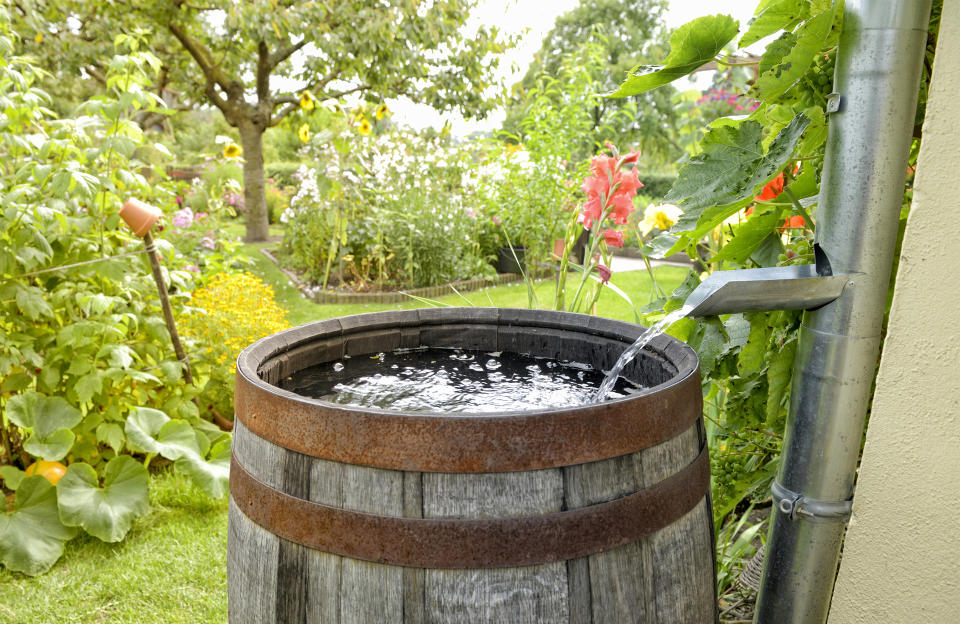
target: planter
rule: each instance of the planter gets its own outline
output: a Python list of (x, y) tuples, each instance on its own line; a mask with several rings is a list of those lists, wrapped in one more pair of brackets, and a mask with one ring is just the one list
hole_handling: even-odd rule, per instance
[(715, 619), (713, 538), (698, 362), (693, 350), (668, 336), (659, 336), (623, 374), (650, 387), (643, 392), (606, 403), (551, 410), (453, 415), (356, 408), (305, 398), (281, 388), (291, 373), (319, 363), (407, 347), (458, 347), (577, 360), (606, 370), (642, 330), (635, 325), (569, 313), (485, 308), (437, 308), (360, 315), (309, 324), (267, 337), (245, 350), (238, 359), (229, 521), (228, 567), (229, 619), (233, 624), (291, 622), (603, 622), (622, 621), (712, 623)]
[(497, 269), (498, 273), (506, 273), (519, 274), (523, 273), (525, 259), (526, 247), (513, 246), (511, 251), (511, 246), (503, 246), (498, 249), (497, 260)]

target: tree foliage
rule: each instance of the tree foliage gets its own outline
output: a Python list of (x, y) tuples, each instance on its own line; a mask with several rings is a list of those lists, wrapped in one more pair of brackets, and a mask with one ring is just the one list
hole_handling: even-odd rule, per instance
[[(662, 0), (582, 0), (577, 7), (557, 18), (521, 82), (515, 86), (505, 124), (506, 131), (517, 134), (525, 114), (527, 95), (536, 88), (539, 79), (557, 77), (565, 58), (575, 54), (584, 43), (591, 42), (602, 48), (601, 62), (590, 66), (589, 80), (595, 94), (613, 91), (630, 69), (662, 53), (661, 17), (666, 3)], [(664, 162), (671, 161), (679, 155), (672, 134), (674, 113), (671, 100), (672, 88), (641, 94), (629, 100), (596, 98), (588, 104), (593, 127), (577, 141), (577, 154), (580, 159), (591, 155), (608, 140), (623, 146), (643, 144), (645, 150)], [(554, 104), (561, 106), (560, 98), (554, 98)]]
[[(96, 0), (35, 1), (36, 7), (22, 11), (24, 20), (33, 22), (36, 33), (48, 33), (77, 49), (78, 63), (91, 77), (105, 56), (101, 47), (117, 33), (133, 34), (146, 29), (145, 42), (163, 62), (161, 75), (183, 100), (212, 104), (240, 134), (245, 159), (244, 176), (248, 240), (266, 240), (268, 219), (264, 192), (262, 134), (299, 110), (303, 90), (311, 93), (314, 101), (335, 100), (349, 96), (375, 101), (402, 95), (441, 109), (456, 108), (468, 116), (485, 114), (488, 106), (484, 93), (492, 82), (492, 72), (504, 45), (494, 28), (480, 28), (471, 38), (461, 34), (472, 2), (468, 0), (440, 0), (427, 4), (410, 0), (351, 0), (342, 2), (259, 0), (208, 0), (204, 2), (137, 0), (107, 4)], [(51, 63), (57, 62), (40, 43), (33, 48)]]

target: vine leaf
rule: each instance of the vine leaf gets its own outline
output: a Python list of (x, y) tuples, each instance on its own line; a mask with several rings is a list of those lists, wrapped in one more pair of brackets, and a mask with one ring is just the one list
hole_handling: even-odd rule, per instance
[[(677, 181), (663, 200), (669, 202), (678, 202), (684, 212), (671, 232), (694, 231), (707, 208), (715, 208), (710, 217), (722, 220), (742, 207), (733, 205), (753, 197), (766, 182), (779, 172), (790, 157), (798, 140), (811, 121), (801, 112), (775, 137), (765, 154), (762, 145), (762, 125), (753, 121), (746, 121), (737, 126), (723, 126), (711, 129), (703, 140), (704, 152), (693, 158), (680, 169)], [(726, 216), (718, 216), (722, 210)]]
[(782, 210), (778, 207), (773, 207), (769, 211), (762, 213), (759, 208), (745, 221), (736, 228), (732, 238), (714, 257), (714, 261), (728, 261), (743, 265), (771, 232), (775, 231), (776, 227), (782, 223)]
[(108, 461), (104, 474), (104, 485), (100, 488), (96, 471), (88, 464), (81, 462), (71, 464), (57, 486), (60, 518), (66, 526), (80, 526), (92, 535), (106, 542), (117, 542), (124, 538), (136, 518), (146, 513), (149, 509), (148, 477), (146, 468), (127, 454)]
[(76, 529), (64, 526), (59, 519), (57, 507), (57, 490), (41, 474), (22, 479), (16, 493), (13, 513), (0, 515), (0, 561), (9, 569), (33, 576), (45, 573), (62, 555), (65, 542), (76, 536)]
[(761, 39), (778, 31), (791, 28), (809, 16), (810, 6), (808, 0), (768, 0), (757, 7), (756, 15), (750, 20), (748, 29), (738, 42), (738, 48), (742, 49)]
[(661, 65), (657, 66), (638, 65), (631, 69), (627, 78), (616, 91), (606, 95), (606, 97), (620, 98), (636, 95), (664, 85), (689, 74), (710, 61), (736, 36), (739, 30), (739, 23), (728, 15), (715, 15), (698, 18), (676, 29), (670, 36), (670, 53)]
[(774, 351), (767, 371), (768, 395), (766, 406), (766, 426), (776, 430), (782, 428), (783, 422), (775, 422), (783, 411), (780, 407), (791, 381), (792, 370), (797, 347), (796, 337), (792, 337), (778, 349)]
[[(835, 11), (831, 8), (809, 18), (799, 27), (795, 34), (777, 40), (782, 44), (777, 46), (772, 45), (765, 54), (760, 68), (761, 74), (758, 79), (757, 85), (760, 96), (767, 101), (774, 101), (798, 82), (813, 62), (816, 55), (829, 37), (831, 28), (834, 24)], [(783, 45), (789, 45), (789, 49), (785, 50)]]

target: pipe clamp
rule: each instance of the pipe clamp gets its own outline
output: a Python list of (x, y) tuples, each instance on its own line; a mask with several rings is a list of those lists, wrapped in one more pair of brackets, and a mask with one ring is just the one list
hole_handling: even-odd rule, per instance
[(796, 520), (799, 516), (811, 520), (832, 521), (846, 522), (850, 517), (852, 510), (852, 500), (840, 501), (826, 501), (818, 499), (808, 498), (799, 493), (794, 492), (781, 485), (778, 481), (774, 480), (771, 487), (771, 492), (774, 504), (777, 509), (792, 520)]

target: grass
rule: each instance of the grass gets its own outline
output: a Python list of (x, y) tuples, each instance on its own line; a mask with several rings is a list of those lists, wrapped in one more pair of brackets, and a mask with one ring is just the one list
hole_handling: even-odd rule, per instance
[(226, 621), (226, 575), (227, 499), (212, 500), (200, 492), (182, 475), (164, 472), (151, 478), (151, 512), (136, 522), (124, 541), (112, 545), (85, 534), (68, 543), (63, 558), (46, 574), (35, 578), (0, 570), (0, 621), (15, 624), (69, 623), (86, 624), (102, 622), (139, 624), (152, 623), (221, 623)]
[[(0, 623), (21, 624), (110, 622), (143, 624), (192, 623), (222, 623), (226, 621), (226, 570), (227, 500), (212, 501), (196, 490), (186, 478), (166, 471), (151, 478), (151, 513), (137, 521), (124, 541), (108, 545), (86, 534), (68, 543), (64, 556), (47, 574), (32, 578), (0, 568)], [(356, 313), (425, 306), (414, 299), (402, 304), (319, 305), (305, 298), (259, 249), (270, 244), (245, 245), (252, 262), (251, 270), (273, 286), (278, 302), (288, 310), (291, 325)], [(453, 292), (438, 299), (444, 304), (510, 307), (528, 307), (525, 285), (513, 284), (463, 294), (467, 301)], [(635, 305), (642, 306), (651, 298), (652, 283), (645, 272), (615, 273), (612, 281), (629, 295)], [(599, 299), (598, 315), (633, 322), (633, 308), (609, 290)], [(660, 287), (669, 293), (686, 276), (686, 269), (662, 265), (655, 270)], [(535, 286), (542, 304), (552, 301), (554, 282), (546, 279)], [(243, 233), (232, 223), (226, 229), (231, 236)]]

